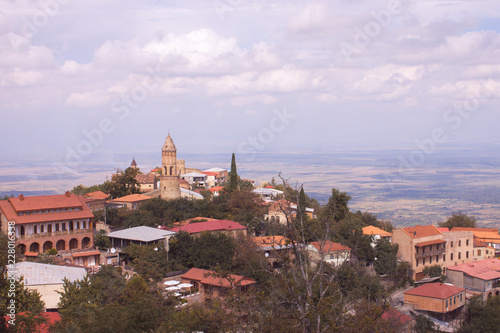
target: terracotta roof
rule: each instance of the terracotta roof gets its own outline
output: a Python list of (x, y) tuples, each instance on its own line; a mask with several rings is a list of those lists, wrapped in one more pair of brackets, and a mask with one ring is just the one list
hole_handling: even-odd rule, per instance
[(341, 244), (329, 241), (325, 241), (324, 243), (322, 242), (311, 242), (310, 245), (314, 246), (318, 251), (322, 251), (320, 250), (323, 249), (323, 252), (332, 252), (337, 251), (352, 250), (348, 247)]
[(106, 199), (110, 196), (109, 195), (101, 191), (94, 191), (96, 192), (91, 192), (84, 195), (84, 198), (100, 200)]
[[(177, 222), (174, 223), (174, 226), (178, 227), (186, 225), (193, 222), (194, 221), (200, 221), (204, 220), (204, 222), (209, 221), (218, 221), (220, 220), (206, 217), (195, 217), (193, 218), (192, 218)], [(168, 229), (164, 227), (161, 229), (163, 229), (167, 230)]]
[(461, 264), (456, 266), (451, 266), (447, 267), (447, 271), (448, 270), (460, 271), (468, 275), (479, 278), (485, 280), (489, 280), (493, 279), (500, 278), (500, 260), (495, 258), (496, 259), (489, 259), (481, 260), (470, 263)]
[(437, 227), (437, 228), (441, 233), (445, 232), (449, 232), (450, 231), (449, 228), (443, 227)]
[(234, 285), (243, 286), (251, 285), (256, 283), (256, 281), (252, 279), (243, 276), (231, 274), (229, 275), (229, 279), (227, 278), (217, 277), (215, 272), (208, 270), (201, 269), (197, 268), (192, 268), (180, 277), (183, 279), (198, 281), (202, 284), (206, 284), (216, 286), (221, 286), (226, 288), (230, 288)]
[(225, 187), (221, 186), (216, 186), (209, 189), (211, 192), (219, 192)]
[(441, 232), (433, 225), (427, 225), (425, 226), (417, 225), (413, 227), (408, 227), (401, 229), (405, 232), (412, 238), (419, 238), (424, 237), (441, 234)]
[(153, 184), (157, 181), (157, 177), (156, 174), (152, 174), (150, 173), (148, 174), (137, 174), (135, 178), (139, 184)]
[[(0, 200), (0, 209), (9, 221), (14, 221), (18, 224), (69, 220), (93, 218), (94, 216), (84, 201), (83, 197), (72, 194), (68, 195), (54, 195), (30, 197), (24, 197), (24, 201), (19, 201), (19, 198), (11, 198), (8, 200)], [(28, 211), (44, 211), (54, 209), (61, 209), (64, 208), (79, 208), (80, 210), (76, 211), (72, 211), (36, 214), (25, 215), (19, 216), (17, 212), (20, 210), (25, 212)]]
[(422, 242), (415, 244), (415, 246), (422, 247), (432, 245), (446, 243), (446, 241), (442, 240), (432, 240), (430, 241)]
[(458, 294), (466, 289), (442, 283), (429, 283), (420, 286), (408, 291), (404, 292), (405, 295), (412, 295), (425, 297), (432, 298), (441, 299), (443, 300)]
[(387, 311), (382, 314), (382, 318), (385, 320), (389, 321), (390, 323), (401, 324), (405, 324), (412, 321), (411, 317), (406, 315), (392, 307), (390, 307)]
[(132, 194), (126, 196), (114, 199), (113, 198), (113, 202), (137, 202), (144, 201), (150, 199), (151, 199), (151, 197), (139, 194)]
[(170, 231), (177, 232), (181, 231), (185, 231), (191, 234), (199, 233), (205, 231), (233, 230), (244, 230), (248, 228), (236, 222), (229, 220), (218, 220), (216, 221), (211, 221), (194, 223), (188, 224), (184, 226), (171, 228)]
[(100, 251), (91, 251), (87, 252), (82, 252), (74, 253), (71, 255), (75, 258), (78, 257), (82, 257), (91, 256), (100, 255)]
[(37, 257), (39, 253), (37, 252), (30, 252), (28, 251), (23, 254), (26, 256), (32, 256)]
[(381, 237), (385, 237), (392, 236), (392, 233), (386, 231), (371, 225), (370, 225), (363, 228), (362, 229), (364, 235), (380, 235)]
[(474, 247), (488, 247), (488, 245), (480, 240), (478, 239), (480, 238), (474, 237), (473, 240), (474, 243), (473, 244)]
[(457, 227), (450, 230), (453, 231), (472, 231), (474, 235), (474, 236), (479, 238), (483, 241), (487, 241), (485, 240), (491, 241), (495, 243), (500, 242), (500, 239), (499, 230), (495, 228), (467, 228)]

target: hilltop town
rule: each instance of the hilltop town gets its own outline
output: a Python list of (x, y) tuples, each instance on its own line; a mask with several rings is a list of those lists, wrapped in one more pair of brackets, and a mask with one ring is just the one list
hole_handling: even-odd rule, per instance
[(133, 156), (128, 169), (119, 170), (103, 183), (89, 186), (77, 185), (63, 194), (40, 196), (20, 196), (0, 199), (1, 245), (0, 308), (3, 312), (0, 331), (30, 330), (44, 332), (189, 332), (193, 331), (216, 332), (497, 332), (500, 322), (490, 314), (500, 310), (500, 237), (498, 228), (477, 228), (474, 217), (457, 212), (439, 225), (425, 224), (395, 229), (390, 221), (380, 220), (371, 212), (351, 211), (349, 207), (350, 195), (333, 188), (328, 202), (322, 205), (308, 195), (301, 186), (293, 187), (279, 175), (261, 184), (238, 176), (236, 156), (232, 155), (230, 170), (216, 166), (203, 170), (188, 166), (178, 155), (174, 141), (169, 133), (158, 155), (162, 164), (151, 170), (143, 170)]

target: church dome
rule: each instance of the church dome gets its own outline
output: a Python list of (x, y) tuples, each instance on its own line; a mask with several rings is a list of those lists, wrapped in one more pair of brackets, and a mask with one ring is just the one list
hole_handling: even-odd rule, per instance
[(172, 138), (171, 138), (170, 134), (169, 134), (166, 139), (162, 149), (164, 151), (176, 151), (176, 148)]

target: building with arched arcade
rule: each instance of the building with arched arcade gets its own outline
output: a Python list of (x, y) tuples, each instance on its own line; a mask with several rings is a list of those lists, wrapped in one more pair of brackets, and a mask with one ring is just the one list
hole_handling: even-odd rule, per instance
[(81, 250), (93, 247), (94, 243), (93, 224), (93, 215), (82, 197), (67, 192), (62, 195), (55, 195), (24, 197), (21, 193), (18, 197), (0, 201), (0, 213), (1, 229), (3, 233), (12, 235), (14, 233), (16, 237), (16, 245), (23, 254), (30, 252), (32, 254), (41, 253), (53, 248), (59, 251)]

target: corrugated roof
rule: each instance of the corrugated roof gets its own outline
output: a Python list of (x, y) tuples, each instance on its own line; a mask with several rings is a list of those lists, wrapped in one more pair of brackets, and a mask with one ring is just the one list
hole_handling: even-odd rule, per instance
[(218, 220), (216, 221), (212, 221), (192, 223), (184, 226), (179, 227), (175, 227), (169, 230), (174, 232), (185, 231), (191, 234), (199, 233), (205, 231), (210, 231), (233, 230), (244, 230), (248, 228), (236, 222), (229, 220)]
[(458, 294), (466, 289), (458, 287), (441, 283), (428, 283), (408, 291), (404, 292), (405, 295), (414, 295), (419, 296), (439, 299), (443, 299), (443, 300)]
[(441, 232), (433, 225), (425, 225), (427, 226), (415, 225), (417, 226), (403, 228), (401, 229), (405, 232), (412, 238), (418, 238), (441, 234)]
[(64, 278), (65, 278), (72, 282), (83, 279), (87, 274), (86, 269), (82, 267), (75, 267), (52, 265), (23, 261), (15, 264), (15, 267), (13, 272), (17, 279), (18, 278), (24, 275), (24, 281), (25, 285), (30, 286), (52, 284), (62, 284)]
[(135, 227), (112, 232), (107, 235), (108, 237), (138, 241), (146, 242), (150, 242), (159, 240), (164, 239), (167, 235), (172, 235), (176, 232), (161, 229), (144, 226), (138, 226), (140, 227)]

